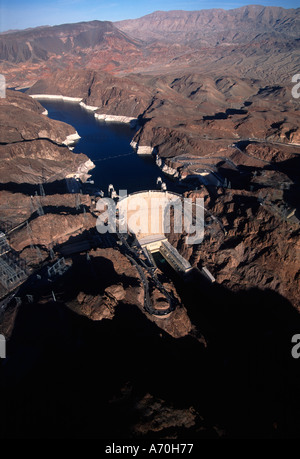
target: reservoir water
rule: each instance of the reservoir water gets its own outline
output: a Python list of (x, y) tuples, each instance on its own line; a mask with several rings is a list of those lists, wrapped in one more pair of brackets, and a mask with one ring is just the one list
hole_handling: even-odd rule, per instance
[(65, 122), (73, 126), (79, 134), (81, 138), (75, 146), (74, 153), (85, 153), (95, 164), (97, 167), (90, 172), (97, 188), (107, 192), (108, 185), (112, 183), (117, 192), (121, 189), (125, 189), (130, 193), (136, 191), (151, 189), (155, 189), (157, 176), (161, 176), (166, 183), (169, 190), (178, 191), (178, 186), (164, 175), (156, 165), (153, 156), (143, 156), (137, 155), (130, 145), (130, 143), (136, 131), (127, 124), (107, 122), (95, 119), (94, 114), (81, 107), (78, 103), (50, 100), (40, 100), (41, 104), (48, 110), (48, 117), (57, 120)]

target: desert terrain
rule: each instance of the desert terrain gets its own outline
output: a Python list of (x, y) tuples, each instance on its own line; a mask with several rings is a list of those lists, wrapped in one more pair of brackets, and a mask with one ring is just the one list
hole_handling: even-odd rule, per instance
[[(0, 33), (0, 68), (8, 86), (6, 98), (0, 99), (0, 228), (19, 267), (26, 266), (26, 277), (14, 292), (1, 284), (0, 332), (9, 338), (14, 359), (22, 359), (21, 344), (32, 351), (18, 375), (0, 366), (8, 393), (6, 408), (14, 413), (14, 383), (25, 388), (17, 396), (22, 420), (27, 407), (26, 388), (40, 396), (44, 413), (51, 413), (44, 427), (40, 422), (38, 403), (32, 404), (29, 426), (17, 426), (14, 414), (8, 416), (7, 435), (29, 435), (32, 427), (38, 436), (57, 436), (145, 438), (187, 438), (250, 437), (279, 438), (299, 435), (299, 371), (290, 355), (290, 337), (300, 329), (300, 203), (300, 122), (299, 99), (292, 96), (292, 77), (300, 71), (300, 9), (248, 6), (232, 10), (158, 11), (141, 18), (116, 22), (94, 21)], [(143, 255), (137, 268), (135, 241), (131, 251), (112, 235), (99, 236), (96, 229), (98, 195), (85, 185), (96, 165), (84, 154), (71, 151), (79, 136), (74, 126), (49, 118), (42, 104), (45, 97), (71, 98), (98, 117), (134, 123), (131, 146), (136, 154), (147, 153), (157, 165), (158, 175), (167, 176), (182, 188), (182, 196), (193, 200), (203, 197), (206, 211), (203, 243), (187, 246), (184, 234), (167, 234), (168, 240), (190, 264), (193, 272), (188, 280), (147, 269)], [(176, 306), (165, 319), (145, 310), (146, 283), (156, 312), (170, 296)], [(37, 373), (42, 383), (48, 379), (49, 367), (40, 361), (46, 356), (56, 369), (50, 379), (54, 389), (45, 395), (33, 378)], [(55, 398), (59, 372), (66, 386), (59, 396), (64, 415), (56, 425)], [(47, 269), (64, 256), (66, 262), (62, 275), (47, 281)], [(57, 339), (54, 350), (63, 349), (57, 363), (50, 349), (51, 326)], [(205, 265), (216, 282), (210, 283), (201, 273)], [(24, 336), (24, 327), (28, 327), (33, 342)], [(75, 181), (82, 185), (70, 193)], [(101, 354), (101, 368), (94, 365)], [(86, 407), (85, 394), (91, 397)], [(94, 379), (97, 390), (89, 385)]]

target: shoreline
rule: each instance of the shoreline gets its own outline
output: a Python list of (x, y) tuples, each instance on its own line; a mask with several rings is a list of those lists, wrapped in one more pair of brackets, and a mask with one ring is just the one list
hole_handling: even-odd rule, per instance
[(66, 139), (64, 140), (63, 145), (70, 146), (68, 145), (72, 145), (78, 141), (81, 137), (75, 129), (75, 133), (67, 135)]
[(67, 96), (59, 95), (40, 94), (30, 94), (28, 95), (34, 99), (47, 99), (60, 100), (72, 102), (79, 102), (83, 99), (81, 98), (76, 98)]
[[(158, 155), (157, 148), (149, 145), (141, 145), (137, 142), (131, 140), (130, 145), (138, 155), (153, 156), (159, 169), (167, 176), (173, 178), (180, 179), (180, 175), (179, 172), (164, 164), (164, 161)], [(35, 99), (45, 99), (60, 100), (77, 103), (87, 111), (94, 112), (100, 108), (100, 107), (88, 105), (82, 102), (83, 98), (78, 98), (60, 95), (40, 94), (29, 95), (29, 96)], [(139, 120), (133, 117), (129, 117), (124, 115), (115, 115), (94, 113), (95, 119), (107, 122), (114, 122), (124, 124), (130, 124), (131, 127), (135, 128)], [(76, 130), (76, 133), (69, 135), (63, 143), (68, 146), (74, 144), (80, 137)], [(48, 114), (45, 109), (44, 115)]]
[[(78, 103), (83, 108), (89, 111), (93, 111), (94, 112), (100, 108), (96, 106), (86, 105), (83, 101), (82, 103), (83, 98), (79, 98), (60, 95), (40, 94), (29, 94), (29, 96), (35, 99), (41, 99), (41, 100), (45, 99), (60, 100), (70, 102)], [(94, 113), (94, 118), (107, 122), (114, 122), (121, 123), (130, 124), (131, 127), (135, 127), (137, 125), (138, 119), (134, 117), (130, 117), (125, 115), (120, 115), (102, 114)], [(47, 114), (45, 109), (44, 115)]]
[(140, 143), (133, 141), (130, 142), (131, 147), (135, 150), (137, 154), (142, 155), (151, 155), (156, 154), (156, 147), (148, 146), (144, 146), (138, 144)]

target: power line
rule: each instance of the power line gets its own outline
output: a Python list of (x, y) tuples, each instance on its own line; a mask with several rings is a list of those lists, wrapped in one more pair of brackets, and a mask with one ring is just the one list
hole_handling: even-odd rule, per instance
[(94, 159), (91, 161), (95, 162), (106, 161), (106, 160), (118, 158), (123, 157), (129, 156), (134, 154), (136, 153), (132, 152), (130, 153), (119, 155), (106, 157), (104, 158)]

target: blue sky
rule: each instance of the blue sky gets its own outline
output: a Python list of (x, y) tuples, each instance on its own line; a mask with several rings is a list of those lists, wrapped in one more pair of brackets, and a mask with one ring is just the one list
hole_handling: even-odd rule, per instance
[(254, 2), (239, 0), (230, 0), (226, 1), (216, 0), (210, 0), (212, 2), (191, 0), (155, 0), (144, 2), (140, 0), (127, 1), (123, 0), (36, 0), (29, 1), (24, 0), (0, 0), (0, 31), (12, 29), (21, 29), (43, 25), (54, 25), (58, 24), (94, 20), (108, 20), (115, 21), (119, 20), (139, 17), (157, 10), (197, 10), (211, 8), (221, 8), (228, 9), (237, 8), (249, 4), (262, 4), (266, 6), (282, 6), (286, 8), (296, 8), (300, 7), (300, 0), (265, 0), (261, 3), (258, 1)]

